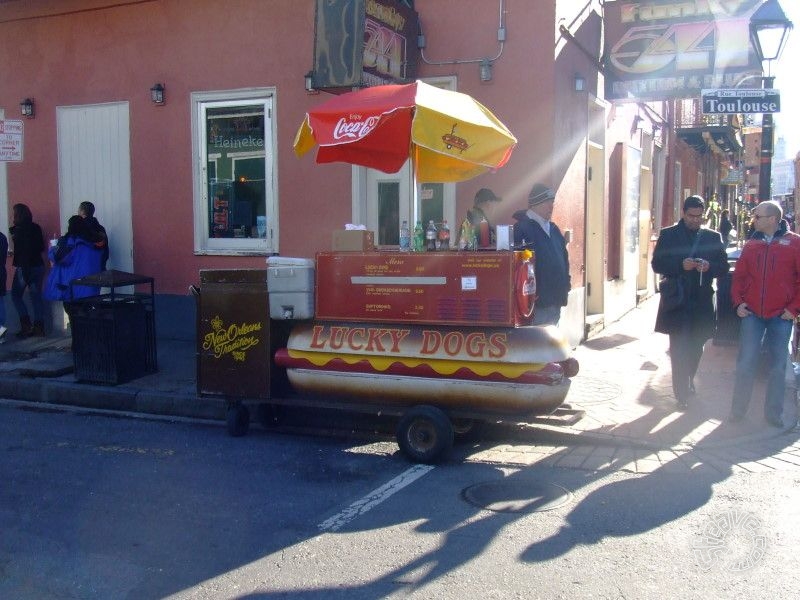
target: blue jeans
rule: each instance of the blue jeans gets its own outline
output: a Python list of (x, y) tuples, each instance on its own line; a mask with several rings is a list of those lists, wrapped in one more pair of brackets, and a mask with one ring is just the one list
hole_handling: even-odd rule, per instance
[(561, 310), (561, 306), (550, 306), (542, 307), (536, 306), (532, 323), (532, 325), (558, 325), (560, 318)]
[(742, 319), (740, 329), (739, 350), (731, 413), (736, 416), (742, 416), (746, 413), (751, 397), (762, 348), (768, 353), (768, 363), (769, 369), (764, 410), (765, 417), (769, 420), (780, 420), (783, 411), (785, 387), (785, 372), (788, 355), (788, 345), (794, 322), (780, 317), (764, 318), (752, 314)]
[(42, 286), (45, 267), (43, 266), (25, 268), (28, 273), (27, 281), (23, 276), (21, 268), (16, 267), (11, 289), (12, 301), (20, 319), (29, 315), (27, 308), (23, 299), (23, 295), (26, 287), (28, 288), (33, 312), (34, 322), (43, 322), (44, 310), (44, 303), (42, 297)]

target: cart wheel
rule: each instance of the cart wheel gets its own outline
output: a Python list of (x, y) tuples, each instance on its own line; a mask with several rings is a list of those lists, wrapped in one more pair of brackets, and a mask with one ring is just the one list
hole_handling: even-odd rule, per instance
[(463, 418), (461, 419), (452, 419), (452, 426), (456, 440), (464, 442), (469, 441), (473, 441), (478, 439), (484, 427), (485, 423), (475, 419)]
[(422, 405), (413, 407), (405, 413), (398, 424), (397, 435), (397, 440), (401, 450), (409, 459), (415, 462), (431, 464), (437, 462), (447, 454), (452, 447), (454, 439), (454, 431), (449, 419), (441, 410), (432, 406)]
[(266, 429), (274, 428), (280, 425), (283, 419), (283, 407), (275, 404), (264, 403), (257, 406), (257, 417), (260, 424)]
[(234, 403), (229, 406), (226, 413), (227, 429), (229, 436), (238, 437), (244, 436), (248, 432), (250, 417), (248, 408), (240, 403)]

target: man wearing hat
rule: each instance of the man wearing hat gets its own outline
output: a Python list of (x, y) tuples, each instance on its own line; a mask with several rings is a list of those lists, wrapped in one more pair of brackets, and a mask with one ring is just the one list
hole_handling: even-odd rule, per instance
[(475, 232), (478, 239), (480, 241), (481, 222), (487, 222), (484, 227), (485, 237), (485, 246), (491, 245), (495, 235), (493, 226), (490, 217), (493, 213), (493, 206), (501, 201), (500, 197), (496, 196), (494, 192), (488, 188), (482, 188), (475, 194), (473, 207), (467, 211), (467, 219)]
[(564, 237), (557, 225), (551, 222), (555, 198), (553, 190), (544, 184), (538, 183), (533, 186), (528, 197), (528, 211), (517, 211), (513, 216), (517, 222), (514, 227), (514, 237), (515, 247), (531, 249), (535, 254), (535, 274), (537, 282), (537, 296), (533, 321), (534, 325), (558, 325), (562, 307), (567, 305), (568, 295), (571, 285), (568, 254)]

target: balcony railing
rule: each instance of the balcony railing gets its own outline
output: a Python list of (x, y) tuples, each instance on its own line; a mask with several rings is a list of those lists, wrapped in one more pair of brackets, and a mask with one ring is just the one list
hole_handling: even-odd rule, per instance
[(684, 99), (676, 102), (676, 128), (694, 128), (717, 127), (731, 127), (737, 130), (741, 128), (742, 119), (742, 115), (738, 114), (703, 114), (701, 108), (701, 104), (699, 99)]
[(710, 137), (723, 152), (729, 153), (741, 151), (743, 144), (741, 129), (743, 120), (741, 114), (702, 114), (700, 99), (686, 99), (675, 101), (675, 126), (677, 135), (699, 150), (703, 149), (707, 144), (706, 140)]

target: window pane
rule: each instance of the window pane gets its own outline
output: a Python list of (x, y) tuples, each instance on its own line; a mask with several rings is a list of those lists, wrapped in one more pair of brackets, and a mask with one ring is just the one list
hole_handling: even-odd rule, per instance
[(399, 182), (379, 182), (378, 187), (378, 246), (393, 245), (399, 245)]
[(420, 192), (420, 214), (424, 226), (428, 221), (433, 220), (435, 224), (440, 224), (444, 218), (444, 184), (440, 183), (426, 183), (421, 185)]
[(265, 128), (263, 103), (240, 106), (208, 107), (206, 111), (206, 124), (209, 214), (209, 238), (266, 238), (266, 198), (265, 175)]

